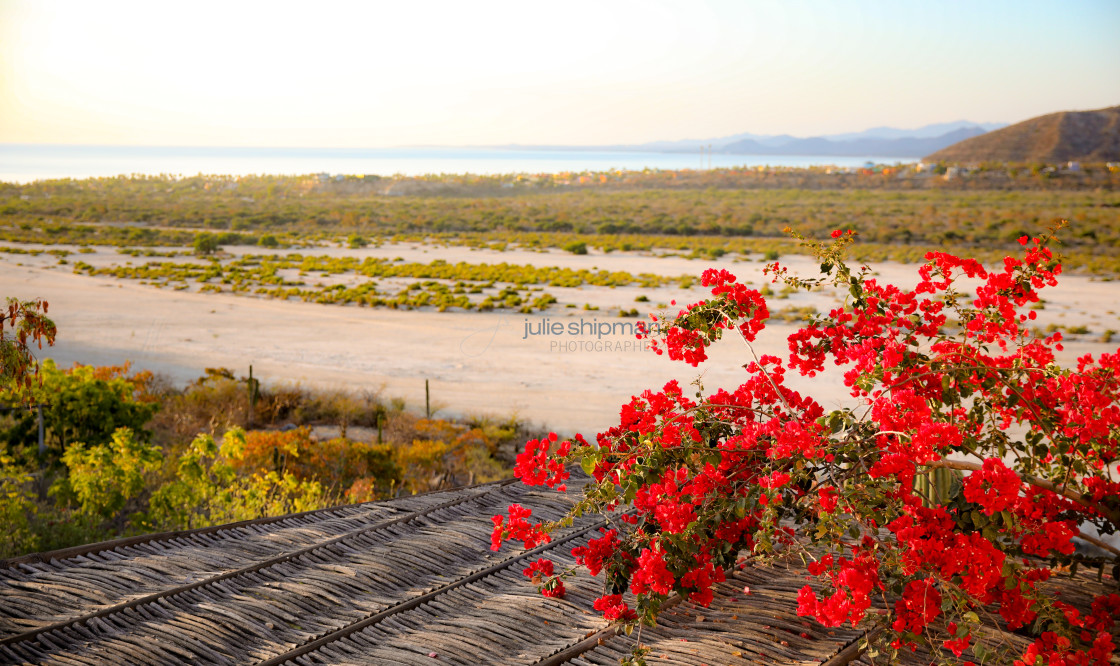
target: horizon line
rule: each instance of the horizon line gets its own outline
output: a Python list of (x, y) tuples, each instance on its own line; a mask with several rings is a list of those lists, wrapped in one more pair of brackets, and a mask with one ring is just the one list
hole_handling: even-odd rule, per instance
[[(756, 134), (752, 132), (741, 132), (725, 136), (708, 138), (657, 139), (635, 143), (589, 144), (561, 144), (512, 142), (496, 144), (406, 144), (375, 146), (305, 145), (210, 144), (70, 142), (52, 141), (39, 142), (19, 141), (0, 141), (0, 146), (43, 147), (48, 146), (102, 148), (155, 148), (228, 149), (232, 148), (282, 150), (389, 150), (412, 149), (519, 149), (606, 150), (635, 149), (648, 147), (652, 144), (665, 144), (720, 141), (747, 134), (761, 139), (787, 137), (797, 140), (818, 139), (835, 140), (828, 137), (863, 133), (883, 129), (888, 129), (903, 132), (919, 131), (932, 125), (947, 125), (962, 123), (975, 127), (1001, 124), (1006, 127), (1015, 124), (1001, 121), (980, 122), (962, 119), (950, 121), (937, 122), (911, 128), (901, 128), (884, 125), (871, 127), (861, 130), (802, 136), (785, 133), (769, 134)], [(667, 152), (649, 148), (648, 152)]]

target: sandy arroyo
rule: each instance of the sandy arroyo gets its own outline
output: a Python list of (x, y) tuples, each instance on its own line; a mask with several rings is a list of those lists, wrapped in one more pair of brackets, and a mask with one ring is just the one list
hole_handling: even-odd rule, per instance
[[(180, 384), (199, 376), (206, 367), (227, 367), (243, 375), (251, 364), (264, 383), (291, 383), (379, 392), (388, 397), (402, 397), (413, 409), (423, 409), (425, 379), (430, 380), (434, 405), (445, 414), (513, 415), (564, 433), (593, 433), (617, 423), (618, 407), (632, 395), (675, 378), (685, 386), (700, 375), (706, 390), (735, 386), (744, 375), (740, 366), (753, 357), (739, 340), (729, 338), (715, 348), (711, 360), (697, 369), (657, 356), (615, 325), (634, 323), (604, 311), (608, 304), (631, 306), (637, 293), (647, 295), (653, 302), (702, 297), (703, 289), (584, 288), (581, 301), (604, 304), (603, 312), (560, 308), (534, 315), (467, 312), (402, 311), (286, 302), (233, 295), (163, 290), (129, 281), (76, 275), (53, 257), (0, 254), (0, 296), (46, 298), (59, 329), (57, 345), (43, 354), (64, 363), (116, 364), (129, 360), (138, 368), (164, 372)], [(353, 251), (359, 256), (404, 256), (411, 260), (488, 261), (652, 272), (664, 275), (697, 274), (710, 263), (725, 267), (759, 286), (762, 262), (725, 259), (715, 263), (620, 253), (580, 256), (559, 253), (478, 251), (464, 248), (426, 248), (404, 245)], [(1040, 312), (1039, 324), (1085, 325), (1092, 332), (1069, 341), (1062, 361), (1068, 363), (1084, 353), (1115, 352), (1120, 338), (1108, 345), (1098, 342), (1105, 329), (1120, 330), (1120, 291), (1116, 284), (1067, 275), (1059, 288), (1046, 293), (1047, 308)], [(839, 377), (834, 374), (794, 383), (801, 390), (812, 391), (828, 408), (846, 399)], [(782, 353), (793, 325), (771, 325), (756, 344), (757, 353)], [(798, 293), (785, 300), (771, 300), (771, 310), (810, 304), (824, 311), (835, 304), (835, 295)], [(916, 279), (916, 266), (880, 265), (881, 279), (912, 287)], [(95, 254), (69, 257), (97, 264), (122, 263), (128, 259), (102, 248)], [(806, 276), (815, 268), (806, 258), (790, 257), (787, 263)], [(587, 331), (601, 323), (615, 328), (601, 337)], [(543, 323), (561, 334), (528, 335)], [(583, 323), (583, 334), (572, 334), (572, 327)]]

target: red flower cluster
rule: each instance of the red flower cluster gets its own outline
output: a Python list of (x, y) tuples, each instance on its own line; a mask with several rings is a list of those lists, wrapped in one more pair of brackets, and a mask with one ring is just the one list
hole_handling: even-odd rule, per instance
[(1037, 532), (1025, 534), (1021, 540), (1022, 551), (1026, 554), (1046, 558), (1051, 556), (1052, 552), (1070, 556), (1076, 549), (1071, 539), (1078, 534), (1071, 521), (1056, 521), (1041, 524)]
[[(695, 331), (678, 327), (670, 327), (666, 332), (665, 345), (668, 349), (669, 357), (674, 360), (683, 360), (695, 367), (707, 359), (706, 346), (711, 342), (701, 334)], [(659, 344), (655, 341), (651, 348), (659, 355), (664, 353)]]
[[(1072, 370), (1056, 365), (1061, 336), (1038, 337), (1027, 327), (1040, 289), (1054, 284), (1062, 269), (1043, 245), (1025, 238), (1023, 255), (990, 269), (971, 259), (930, 252), (912, 291), (875, 281), (867, 268), (853, 272), (839, 254), (854, 234), (837, 230), (830, 246), (816, 245), (824, 278), (802, 281), (776, 265), (767, 270), (794, 288), (815, 288), (830, 283), (847, 299), (844, 305), (814, 319), (788, 337), (789, 357), (760, 354), (744, 366), (748, 375), (739, 386), (688, 399), (676, 381), (634, 397), (620, 409), (620, 424), (587, 441), (531, 440), (517, 460), (516, 474), (528, 484), (562, 487), (568, 465), (578, 462), (593, 479), (578, 510), (610, 514), (617, 522), (571, 554), (595, 576), (603, 571), (607, 590), (634, 593), (634, 608), (618, 594), (602, 595), (594, 605), (611, 622), (652, 621), (666, 594), (679, 593), (703, 605), (744, 549), (763, 562), (785, 554), (818, 553), (808, 570), (819, 586), (807, 585), (798, 594), (798, 612), (831, 627), (866, 620), (873, 596), (901, 589), (893, 604), (876, 617), (886, 645), (911, 646), (918, 642), (957, 655), (984, 642), (976, 630), (980, 609), (997, 610), (1010, 630), (1028, 629), (1040, 617), (1045, 629), (1017, 664), (1105, 664), (1114, 648), (1109, 632), (1120, 607), (1120, 594), (1098, 597), (1085, 618), (1037, 587), (1050, 576), (1049, 557), (1068, 564), (1078, 558), (1073, 542), (1081, 523), (1120, 529), (1120, 485), (1109, 476), (1120, 456), (1120, 353), (1081, 358)], [(660, 351), (696, 366), (707, 358), (706, 347), (731, 331), (751, 346), (769, 314), (764, 298), (724, 270), (708, 270), (701, 277), (713, 297), (685, 308), (661, 327)], [(786, 385), (786, 371), (811, 377), (835, 365), (857, 406), (830, 411)], [(511, 506), (509, 521), (495, 516), (494, 548), (507, 538), (542, 544), (559, 522), (531, 526), (526, 510)], [(537, 562), (526, 573), (560, 583), (550, 566)], [(975, 286), (970, 295), (957, 286), (962, 277)]]
[(630, 622), (637, 619), (637, 615), (636, 611), (630, 608), (622, 599), (622, 595), (616, 594), (614, 595), (605, 595), (597, 599), (593, 604), (593, 608), (603, 613), (605, 619), (612, 621)]
[(824, 626), (834, 627), (850, 621), (854, 626), (862, 620), (871, 604), (871, 594), (877, 589), (883, 588), (878, 572), (879, 563), (867, 549), (854, 548), (855, 556), (852, 560), (845, 557), (834, 558), (831, 553), (808, 565), (809, 571), (813, 576), (828, 576), (835, 592), (821, 602), (808, 584), (800, 590), (798, 597), (798, 614), (814, 617)]
[(554, 577), (554, 563), (550, 560), (542, 558), (537, 560), (522, 572), (541, 588), (542, 594), (547, 597), (562, 598), (566, 595), (566, 589), (562, 580)]
[(715, 569), (711, 562), (705, 562), (700, 566), (685, 573), (680, 580), (680, 585), (686, 589), (691, 589), (689, 596), (690, 600), (704, 607), (708, 606), (714, 597), (711, 587), (713, 583), (723, 582), (726, 578), (722, 570)]
[(895, 604), (896, 618), (891, 627), (898, 632), (921, 633), (927, 625), (940, 615), (941, 611), (942, 595), (929, 579), (911, 580), (906, 586), (901, 597)]
[(524, 451), (517, 455), (514, 473), (525, 485), (545, 485), (563, 491), (566, 487), (563, 482), (570, 476), (561, 460), (571, 451), (571, 442), (563, 441), (552, 455), (551, 450), (558, 440), (556, 433), (550, 433), (547, 438), (540, 440), (533, 439), (528, 441)]
[(617, 530), (611, 530), (601, 529), (602, 537), (589, 540), (586, 547), (580, 546), (573, 548), (571, 552), (577, 563), (587, 567), (589, 572), (593, 576), (597, 576), (608, 562), (617, 553), (621, 543), (617, 537)]
[(666, 595), (672, 591), (675, 579), (671, 572), (667, 568), (662, 550), (654, 548), (654, 543), (651, 547), (644, 549), (638, 557), (638, 565), (631, 577), (631, 589), (636, 595), (646, 594), (650, 592)]
[(524, 574), (532, 579), (534, 583), (539, 583), (544, 579), (554, 575), (554, 564), (551, 560), (540, 558), (534, 562), (527, 568), (523, 570)]
[(1093, 639), (1089, 650), (1085, 651), (1076, 648), (1070, 638), (1048, 631), (1028, 647), (1022, 658), (1014, 662), (1014, 666), (1035, 666), (1040, 663), (1050, 666), (1082, 666), (1099, 665), (1104, 666), (1110, 663), (1115, 647), (1111, 635), (1106, 632), (1099, 632)]
[[(966, 630), (960, 638), (947, 639), (943, 641), (943, 646), (950, 650), (956, 657), (960, 657), (963, 652), (969, 647), (972, 637)], [(947, 626), (949, 635), (956, 636), (960, 633), (957, 623), (951, 621)]]
[(696, 303), (681, 311), (673, 321), (667, 323), (662, 332), (665, 336), (663, 349), (656, 339), (651, 346), (658, 355), (667, 352), (671, 359), (684, 361), (695, 366), (707, 359), (706, 347), (721, 338), (723, 330), (736, 330), (748, 341), (753, 341), (764, 326), (769, 313), (766, 303), (760, 292), (737, 282), (737, 278), (726, 270), (708, 269), (702, 273), (701, 285), (712, 288), (713, 300)]
[(828, 485), (823, 485), (818, 488), (819, 504), (820, 511), (824, 513), (830, 513), (835, 510), (838, 502), (837, 491), (835, 487)]
[(515, 540), (522, 541), (526, 550), (541, 544), (550, 542), (551, 538), (541, 525), (531, 525), (525, 519), (531, 516), (531, 510), (512, 503), (508, 508), (509, 518), (508, 524), (502, 516), (493, 516), (491, 520), (495, 527), (492, 533), (491, 542), (491, 550), (498, 551), (504, 540)]
[(996, 458), (989, 458), (984, 461), (982, 469), (974, 472), (966, 479), (963, 490), (965, 499), (980, 505), (984, 514), (989, 515), (1008, 509), (1016, 503), (1021, 486), (1019, 476)]
[(736, 277), (726, 270), (709, 269), (703, 272), (701, 281), (703, 286), (712, 287), (711, 292), (713, 296), (722, 300), (726, 315), (725, 322), (739, 322), (737, 329), (747, 341), (753, 341), (765, 325), (765, 320), (770, 317), (766, 302), (759, 291), (750, 289), (738, 282)]

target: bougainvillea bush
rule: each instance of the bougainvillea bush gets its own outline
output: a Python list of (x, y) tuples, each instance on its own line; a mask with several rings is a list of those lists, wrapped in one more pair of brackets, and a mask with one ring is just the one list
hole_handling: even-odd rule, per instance
[[(1054, 286), (1062, 268), (1043, 241), (1022, 237), (1022, 254), (990, 269), (971, 259), (931, 251), (912, 289), (879, 283), (866, 266), (855, 271), (842, 260), (853, 233), (836, 231), (828, 243), (807, 242), (821, 262), (819, 277), (798, 279), (776, 263), (766, 269), (774, 280), (802, 290), (837, 288), (846, 301), (788, 336), (788, 356), (757, 355), (752, 344), (768, 317), (765, 300), (725, 270), (707, 270), (702, 277), (712, 296), (660, 321), (657, 350), (696, 366), (707, 358), (708, 346), (726, 334), (743, 346), (745, 379), (737, 388), (689, 397), (675, 381), (636, 397), (622, 407), (620, 424), (590, 441), (530, 440), (515, 469), (523, 483), (563, 488), (569, 464), (578, 463), (594, 480), (566, 520), (538, 525), (521, 506), (494, 518), (494, 547), (511, 538), (533, 547), (577, 515), (596, 511), (608, 517), (609, 529), (573, 551), (578, 563), (603, 580), (604, 593), (594, 608), (628, 628), (651, 622), (674, 594), (704, 605), (712, 599), (711, 586), (744, 556), (760, 564), (791, 556), (805, 561), (810, 578), (799, 594), (797, 612), (830, 627), (847, 624), (868, 628), (869, 654), (885, 661), (921, 645), (950, 663), (963, 655), (982, 663), (1049, 664), (1105, 664), (1116, 649), (1109, 629), (1120, 613), (1120, 593), (1101, 595), (1082, 613), (1043, 591), (1043, 582), (1072, 568), (1098, 567), (1115, 583), (1118, 551), (1091, 534), (1109, 535), (1120, 526), (1120, 483), (1113, 481), (1120, 439), (1120, 353), (1080, 358), (1072, 369), (1057, 365), (1061, 334), (1043, 337), (1031, 328), (1040, 289)], [(836, 366), (852, 396), (851, 406), (827, 411), (812, 397), (790, 389), (785, 379), (796, 372), (809, 378)], [(977, 639), (982, 622), (1032, 637), (1025, 653)], [(561, 596), (564, 575), (545, 560), (526, 570), (547, 595)], [(1075, 552), (1074, 538), (1083, 531), (1099, 550)]]

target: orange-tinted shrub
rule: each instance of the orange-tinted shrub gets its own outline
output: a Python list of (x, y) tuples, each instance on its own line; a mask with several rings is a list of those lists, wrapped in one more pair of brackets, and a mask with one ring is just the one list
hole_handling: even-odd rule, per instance
[(355, 490), (356, 501), (363, 501), (386, 495), (399, 483), (401, 475), (391, 445), (360, 442), (339, 438), (323, 441), (313, 441), (309, 428), (304, 427), (285, 432), (273, 431), (252, 431), (247, 433), (244, 451), (231, 465), (240, 473), (287, 471), (302, 480), (316, 480), (326, 488), (346, 493), (347, 497), (357, 481), (366, 480), (367, 491)]

